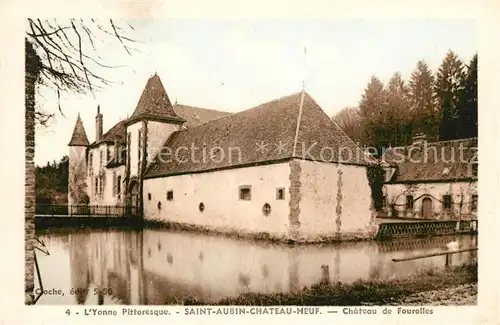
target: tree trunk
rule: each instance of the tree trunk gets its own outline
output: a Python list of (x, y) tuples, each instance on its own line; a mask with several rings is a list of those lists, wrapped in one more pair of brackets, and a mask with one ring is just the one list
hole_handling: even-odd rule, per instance
[(32, 304), (34, 299), (34, 271), (35, 273), (34, 256), (35, 228), (34, 224), (35, 204), (35, 168), (34, 164), (35, 144), (35, 87), (40, 71), (40, 60), (33, 48), (32, 44), (25, 40), (25, 304)]

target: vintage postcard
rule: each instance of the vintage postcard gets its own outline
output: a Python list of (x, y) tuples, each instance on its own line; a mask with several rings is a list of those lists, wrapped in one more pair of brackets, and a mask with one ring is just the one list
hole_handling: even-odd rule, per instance
[[(362, 322), (471, 323), (493, 324), (498, 318), (498, 281), (489, 268), (498, 252), (488, 229), (495, 229), (486, 202), (498, 194), (498, 187), (486, 187), (497, 180), (496, 153), (479, 153), (480, 143), (495, 131), (488, 119), (487, 98), (479, 100), (481, 77), (490, 57), (480, 49), (479, 16), (390, 19), (351, 17), (314, 18), (244, 17), (240, 19), (171, 17), (153, 13), (169, 6), (152, 3), (147, 10), (125, 15), (28, 15), (20, 20), (17, 43), (24, 51), (21, 77), (24, 96), (22, 178), (24, 216), (18, 211), (21, 228), (17, 229), (25, 260), (15, 265), (23, 284), (23, 300), (6, 312), (6, 323), (69, 322), (183, 322), (255, 321), (265, 316), (274, 321)], [(8, 120), (2, 117), (2, 128), (9, 129)]]

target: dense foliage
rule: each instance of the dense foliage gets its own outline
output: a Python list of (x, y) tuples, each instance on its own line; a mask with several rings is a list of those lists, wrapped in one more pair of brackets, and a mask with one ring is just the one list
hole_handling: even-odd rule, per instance
[(449, 51), (443, 60), (437, 72), (433, 73), (423, 59), (419, 61), (409, 80), (405, 82), (399, 72), (395, 73), (386, 85), (376, 76), (372, 76), (362, 96), (358, 107), (349, 107), (342, 110), (333, 118), (350, 137), (364, 147), (372, 147), (377, 148), (377, 152), (381, 153), (383, 148), (410, 144), (413, 136), (418, 133), (425, 134), (431, 140), (447, 140), (472, 137), (477, 137), (478, 129), (477, 80), (478, 58), (476, 53), (468, 65), (464, 65), (453, 51)]
[(67, 204), (68, 186), (68, 157), (64, 156), (59, 162), (54, 161), (43, 167), (36, 167), (36, 182), (35, 186), (36, 190), (36, 204)]

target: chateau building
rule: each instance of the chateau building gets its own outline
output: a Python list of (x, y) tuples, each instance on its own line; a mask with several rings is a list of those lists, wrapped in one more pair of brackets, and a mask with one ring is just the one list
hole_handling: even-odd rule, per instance
[(159, 77), (155, 75), (148, 80), (134, 112), (129, 118), (119, 122), (103, 135), (103, 115), (98, 107), (96, 119), (96, 137), (94, 143), (89, 143), (82, 121), (78, 117), (69, 146), (70, 167), (69, 188), (69, 204), (111, 205), (126, 205), (146, 220), (182, 225), (217, 231), (249, 235), (263, 235), (285, 239), (313, 241), (331, 238), (365, 238), (373, 236), (376, 231), (371, 193), (366, 168), (372, 161), (325, 113), (305, 91), (286, 96), (234, 114), (171, 103)]
[(430, 219), (449, 220), (476, 219), (478, 208), (478, 177), (477, 138), (471, 138), (447, 141), (427, 142), (424, 135), (417, 135), (411, 146), (391, 148), (385, 152), (382, 162), (386, 172), (386, 182), (383, 189), (385, 210), (388, 215), (394, 217)]

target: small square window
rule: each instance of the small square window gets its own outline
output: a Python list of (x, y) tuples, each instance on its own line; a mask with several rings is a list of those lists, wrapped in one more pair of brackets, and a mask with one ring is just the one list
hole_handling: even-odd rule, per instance
[(478, 195), (472, 195), (471, 204), (471, 211), (473, 212), (477, 212), (478, 204)]
[(168, 192), (167, 190), (167, 199), (168, 201), (172, 201), (174, 199), (174, 195), (173, 190), (169, 190)]
[(276, 191), (276, 199), (279, 200), (285, 200), (285, 189), (283, 188), (278, 188)]
[(151, 193), (148, 193), (148, 200), (151, 200), (152, 198), (152, 197)]
[(407, 196), (406, 197), (406, 209), (413, 209), (414, 205), (414, 200), (413, 196), (409, 195)]
[(240, 200), (251, 200), (251, 186), (240, 186), (239, 191), (239, 196)]
[(448, 210), (450, 210), (452, 207), (452, 196), (450, 195), (444, 195), (443, 198), (443, 209)]

